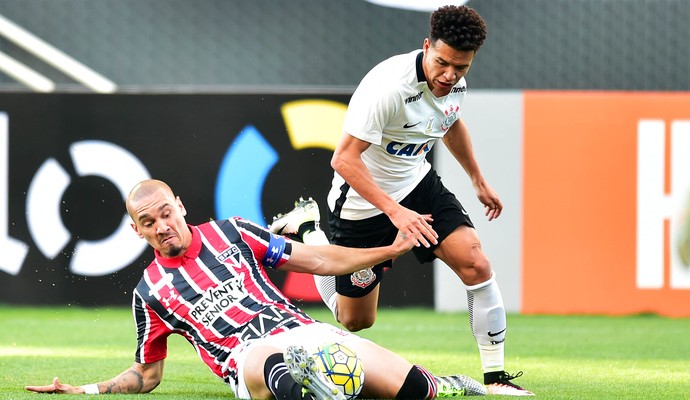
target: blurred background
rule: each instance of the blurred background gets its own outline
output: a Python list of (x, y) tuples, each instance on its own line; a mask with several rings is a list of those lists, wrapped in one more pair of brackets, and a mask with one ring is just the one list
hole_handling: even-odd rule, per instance
[[(189, 223), (240, 215), (265, 226), (275, 213), (288, 211), (299, 196), (312, 196), (321, 204), (323, 217), (332, 172), (329, 163), (349, 97), (363, 75), (383, 58), (419, 49), (428, 33), (429, 13), (444, 1), (184, 0), (0, 0), (0, 302), (14, 304), (66, 304), (77, 305), (130, 304), (131, 290), (153, 255), (130, 230), (123, 199), (136, 182), (151, 177), (167, 181), (187, 205)], [(467, 77), (469, 92), (461, 115), (470, 127), (477, 156), (486, 178), (502, 197), (506, 209), (501, 218), (488, 224), (464, 172), (440, 145), (429, 156), (445, 182), (469, 210), (500, 282), (507, 309), (512, 312), (619, 314), (647, 312), (690, 317), (690, 92), (690, 2), (679, 0), (520, 0), (463, 1), (484, 16), (490, 32)], [(442, 263), (420, 265), (406, 255), (387, 273), (380, 302), (389, 307), (413, 305), (456, 311), (467, 306), (461, 283)], [(298, 302), (319, 302), (309, 277), (271, 273), (287, 294)]]
[[(0, 5), (4, 25), (10, 21), (115, 83), (118, 91), (227, 91), (340, 90), (348, 93), (374, 64), (392, 55), (420, 48), (428, 32), (429, 11), (418, 11), (414, 8), (434, 9), (435, 5), (453, 2), (401, 0), (398, 7), (387, 7), (363, 0), (344, 1), (294, 0), (288, 3), (277, 0), (146, 0), (91, 1), (87, 0), (1, 0)], [(681, 91), (690, 89), (690, 57), (686, 40), (690, 35), (690, 5), (684, 0), (529, 0), (521, 1), (483, 0), (463, 2), (476, 9), (487, 21), (489, 36), (473, 66), (470, 83), (472, 89), (535, 89)], [(82, 84), (32, 51), (20, 45), (3, 29), (0, 45), (3, 53), (51, 80), (59, 91), (86, 91)], [(3, 89), (26, 91), (26, 86), (4, 74), (0, 79)]]

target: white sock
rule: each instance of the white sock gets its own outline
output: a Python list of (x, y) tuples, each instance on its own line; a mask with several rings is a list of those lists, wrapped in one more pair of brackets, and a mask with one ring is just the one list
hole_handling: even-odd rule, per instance
[(335, 276), (324, 276), (314, 275), (314, 281), (316, 285), (318, 291), (321, 296), (323, 301), (331, 311), (335, 319), (337, 320), (337, 294), (335, 286)]
[[(337, 321), (337, 295), (335, 285), (335, 276), (324, 276), (314, 275), (314, 281), (318, 291), (323, 301), (331, 311), (336, 319)], [(329, 244), (329, 241), (324, 232), (317, 228), (316, 230), (305, 233), (302, 238), (303, 242), (308, 245), (322, 245)]]
[(495, 280), (495, 274), (492, 273), (492, 277), (488, 281), (472, 286), (466, 286), (470, 321), (472, 331), (479, 348), (483, 372), (504, 371), (504, 344), (506, 329), (506, 315), (503, 300), (498, 285)]

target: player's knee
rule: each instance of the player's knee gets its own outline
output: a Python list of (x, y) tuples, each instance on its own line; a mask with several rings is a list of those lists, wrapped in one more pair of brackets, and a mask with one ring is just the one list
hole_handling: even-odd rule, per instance
[(358, 318), (347, 320), (341, 323), (348, 331), (353, 332), (357, 332), (364, 329), (370, 328), (374, 323), (374, 319), (367, 319)]
[(352, 313), (341, 313), (339, 309), (338, 316), (338, 320), (341, 325), (351, 332), (356, 332), (365, 329), (369, 328), (375, 324), (376, 314), (371, 314), (363, 315), (356, 312)]
[(482, 253), (480, 257), (477, 257), (474, 261), (473, 266), (473, 270), (477, 277), (483, 281), (490, 279), (492, 274), (491, 269), (491, 265), (487, 257)]
[(492, 270), (491, 265), (487, 257), (480, 251), (476, 256), (471, 259), (470, 262), (460, 266), (455, 270), (465, 285), (474, 285), (485, 282), (491, 278), (492, 274)]

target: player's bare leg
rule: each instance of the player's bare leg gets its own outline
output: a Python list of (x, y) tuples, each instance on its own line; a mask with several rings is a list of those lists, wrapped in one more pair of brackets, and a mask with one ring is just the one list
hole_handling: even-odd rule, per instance
[(378, 283), (369, 294), (356, 298), (339, 295), (337, 297), (337, 310), (336, 314), (338, 322), (351, 332), (356, 332), (371, 327), (374, 323), (376, 319), (380, 285)]
[(281, 352), (281, 350), (277, 348), (269, 346), (258, 346), (250, 351), (250, 356), (247, 357), (244, 366), (244, 377), (245, 383), (253, 399), (254, 398), (269, 398), (273, 395), (265, 383), (264, 374), (264, 365), (267, 357), (274, 353)]
[(357, 353), (365, 368), (365, 380), (364, 387), (360, 395), (361, 398), (389, 398), (394, 399), (399, 390), (400, 386), (412, 365), (401, 356), (386, 349), (370, 341), (364, 341), (348, 342), (348, 346)]

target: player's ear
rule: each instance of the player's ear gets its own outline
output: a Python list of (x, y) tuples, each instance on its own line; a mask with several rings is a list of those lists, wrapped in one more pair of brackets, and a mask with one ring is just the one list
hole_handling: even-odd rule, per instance
[(135, 232), (140, 238), (144, 238), (144, 237), (139, 231), (135, 223), (130, 223), (130, 225)]
[(176, 196), (176, 202), (181, 211), (182, 216), (186, 216), (187, 213), (185, 208), (179, 196)]

